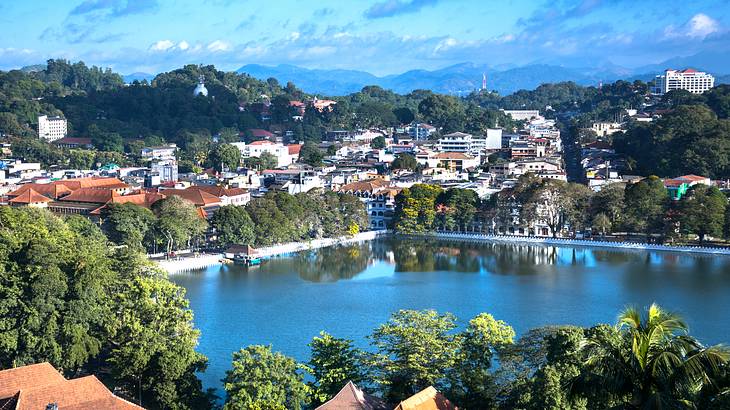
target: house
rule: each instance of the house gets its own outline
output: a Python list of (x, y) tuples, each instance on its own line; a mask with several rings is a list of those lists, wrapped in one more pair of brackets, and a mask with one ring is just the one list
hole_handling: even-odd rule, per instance
[(283, 191), (293, 195), (299, 193), (307, 192), (313, 189), (322, 188), (324, 185), (318, 174), (314, 170), (300, 169), (280, 169), (276, 170), (265, 170), (260, 174), (265, 178), (267, 189)]
[(663, 180), (665, 188), (668, 190), (670, 197), (674, 200), (679, 200), (692, 186), (700, 184), (710, 186), (712, 186), (712, 181), (707, 177), (699, 176), (690, 174), (671, 179), (667, 179)]
[(617, 132), (622, 131), (621, 123), (613, 122), (596, 122), (592, 124), (591, 129), (595, 132), (597, 136), (602, 137), (609, 136)]
[(408, 134), (415, 140), (428, 140), (436, 131), (436, 127), (426, 123), (413, 123), (407, 129)]
[(98, 409), (119, 410), (143, 410), (143, 408), (115, 395), (93, 375), (67, 380), (50, 363), (44, 362), (0, 371), (0, 409), (7, 410), (33, 410), (56, 409), (94, 410)]
[(392, 186), (391, 182), (380, 178), (375, 178), (342, 185), (338, 192), (351, 194), (357, 197), (365, 204), (369, 219), (369, 224), (371, 229), (385, 229), (393, 219), (395, 207), (395, 198), (401, 189)]
[(248, 132), (251, 136), (253, 140), (270, 140), (274, 139), (275, 135), (272, 133), (266, 130), (262, 129), (249, 129)]
[(250, 193), (247, 189), (239, 188), (226, 188), (221, 186), (201, 185), (197, 185), (187, 188), (187, 190), (200, 190), (217, 197), (221, 199), (221, 205), (224, 206), (229, 205), (242, 206), (247, 204), (251, 199)]
[(350, 410), (388, 410), (393, 407), (387, 405), (382, 399), (368, 394), (363, 391), (350, 381), (335, 395), (335, 396), (325, 403), (316, 408), (315, 410), (341, 410), (345, 409)]
[[(441, 152), (430, 155), (424, 165), (431, 167), (443, 168), (452, 171), (463, 171), (465, 170), (479, 167), (480, 163), (480, 159), (478, 157), (474, 157), (468, 154), (459, 152)], [(417, 156), (417, 161), (421, 162)]]
[(247, 144), (243, 142), (234, 143), (230, 144), (237, 147), (241, 153), (241, 157), (244, 159), (254, 157), (259, 158), (264, 153), (270, 154), (277, 158), (277, 167), (282, 167), (287, 166), (293, 163), (293, 159), (288, 146), (266, 140), (259, 140)]
[(60, 148), (76, 149), (78, 148), (89, 149), (93, 149), (92, 139), (88, 138), (65, 137), (51, 142), (55, 145)]
[(436, 390), (433, 386), (430, 386), (425, 389), (399, 403), (395, 408), (395, 410), (458, 410), (458, 407), (452, 403), (441, 393)]

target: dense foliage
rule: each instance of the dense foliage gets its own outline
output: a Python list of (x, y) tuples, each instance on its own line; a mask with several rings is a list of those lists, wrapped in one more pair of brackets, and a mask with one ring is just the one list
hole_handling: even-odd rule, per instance
[(323, 333), (311, 341), (312, 358), (308, 365), (302, 365), (313, 377), (308, 394), (294, 360), (263, 346), (250, 346), (234, 355), (233, 369), (226, 376), (227, 408), (242, 408), (258, 401), (267, 408), (297, 408), (310, 396), (314, 405), (332, 398), (349, 380), (395, 404), (428, 386), (434, 386), (461, 409), (582, 409), (605, 408), (637, 409), (696, 408), (720, 409), (728, 404), (730, 351), (722, 346), (707, 347), (688, 335), (687, 326), (678, 316), (653, 305), (643, 315), (633, 307), (622, 312), (616, 326), (600, 325), (589, 328), (569, 326), (550, 326), (531, 330), (517, 340), (511, 326), (485, 313), (477, 315), (461, 331), (457, 331), (457, 317), (428, 310), (424, 311), (402, 310), (394, 313), (389, 321), (377, 327), (370, 336), (370, 348), (363, 350), (353, 347), (352, 342)]
[(199, 334), (192, 326), (192, 315), (182, 289), (151, 268), (141, 255), (131, 249), (111, 247), (101, 230), (85, 218), (76, 216), (63, 220), (44, 210), (0, 207), (0, 368), (6, 368), (47, 361), (71, 377), (93, 373), (124, 396), (149, 408), (197, 409), (210, 406), (210, 399), (203, 391), (195, 372), (205, 371), (207, 359), (195, 350)]
[(500, 192), (483, 201), (471, 190), (452, 188), (445, 191), (438, 186), (419, 184), (403, 190), (396, 198), (395, 230), (407, 234), (422, 233), (438, 230), (478, 231), (496, 233), (518, 233), (508, 229), (520, 227), (533, 232), (536, 225), (547, 226), (549, 235), (555, 236), (590, 230), (603, 235), (617, 232), (642, 234), (646, 237), (666, 241), (698, 239), (701, 244), (707, 237), (726, 238), (730, 230), (730, 210), (727, 197), (718, 188), (699, 184), (690, 187), (680, 200), (671, 200), (663, 182), (654, 175), (632, 184), (610, 184), (597, 193), (580, 184), (538, 178), (528, 174), (521, 177), (515, 187)]

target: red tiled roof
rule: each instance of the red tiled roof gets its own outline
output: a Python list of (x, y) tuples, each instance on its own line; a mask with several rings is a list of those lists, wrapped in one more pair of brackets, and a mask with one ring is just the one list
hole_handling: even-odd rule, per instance
[(387, 181), (377, 178), (367, 180), (350, 183), (342, 186), (339, 191), (344, 192), (368, 192), (372, 193), (390, 186), (390, 181)]
[(225, 188), (221, 186), (209, 186), (201, 185), (199, 186), (192, 186), (185, 189), (190, 190), (200, 190), (217, 197), (221, 197), (225, 196), (230, 197), (235, 196), (242, 195), (248, 192), (246, 189), (238, 188)]
[(260, 146), (263, 145), (273, 145), (273, 142), (266, 140), (260, 140), (258, 141), (254, 141), (249, 144), (250, 145)]
[(274, 136), (274, 134), (266, 130), (260, 129), (250, 129), (249, 131), (250, 131), (252, 136), (258, 138), (269, 138)]
[(25, 204), (38, 203), (49, 202), (53, 200), (45, 196), (31, 188), (26, 190), (21, 194), (9, 200), (9, 203)]
[(85, 188), (80, 188), (65, 196), (59, 199), (59, 201), (66, 202), (74, 202), (93, 203), (104, 204), (112, 200), (113, 198), (122, 196), (115, 191), (111, 189)]
[(463, 153), (457, 152), (443, 152), (436, 154), (434, 157), (438, 159), (451, 159), (462, 160), (473, 159), (472, 157)]
[(8, 197), (15, 197), (20, 195), (31, 189), (43, 195), (53, 199), (57, 199), (62, 196), (73, 191), (64, 184), (56, 183), (45, 184), (33, 183), (23, 185), (16, 190), (7, 194)]
[(53, 403), (57, 404), (60, 410), (85, 410), (100, 409), (123, 410), (138, 410), (143, 408), (132, 403), (115, 396), (93, 375), (71, 380), (67, 380), (47, 362), (0, 371), (0, 401), (5, 401), (6, 405), (10, 404), (14, 410), (32, 410), (45, 409), (48, 404)]
[(221, 198), (198, 189), (166, 189), (161, 191), (162, 194), (167, 196), (172, 195), (178, 196), (191, 202), (198, 207), (203, 206), (221, 203)]
[(708, 179), (708, 177), (705, 177), (692, 174), (688, 174), (690, 175), (685, 175), (675, 178), (681, 180), (686, 180), (690, 181), (695, 182), (703, 181)]
[(291, 145), (287, 145), (289, 155), (299, 155), (300, 152), (303, 145), (301, 144), (289, 144)]

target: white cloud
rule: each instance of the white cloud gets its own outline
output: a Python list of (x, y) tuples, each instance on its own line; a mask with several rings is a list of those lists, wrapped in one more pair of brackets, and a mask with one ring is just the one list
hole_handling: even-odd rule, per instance
[(708, 16), (704, 14), (700, 13), (692, 17), (688, 23), (689, 29), (687, 35), (691, 37), (699, 37), (703, 38), (709, 35), (719, 31), (719, 23), (715, 20)]
[(184, 40), (178, 43), (177, 48), (184, 51), (188, 49), (190, 47), (189, 43)]
[(207, 46), (208, 50), (212, 52), (223, 52), (228, 51), (231, 49), (231, 45), (228, 43), (221, 40), (216, 40), (212, 42)]
[(166, 51), (174, 47), (174, 43), (170, 40), (159, 40), (150, 46), (149, 49), (151, 51)]
[(289, 37), (289, 40), (294, 41), (298, 40), (301, 36), (302, 35), (298, 32), (292, 32)]
[(684, 24), (678, 27), (671, 25), (666, 27), (664, 31), (665, 37), (670, 38), (686, 37), (693, 38), (702, 39), (721, 30), (720, 23), (704, 13), (698, 13)]
[(441, 40), (435, 47), (433, 52), (446, 51), (455, 46), (458, 45), (458, 41), (454, 38), (453, 37), (448, 37), (448, 38)]

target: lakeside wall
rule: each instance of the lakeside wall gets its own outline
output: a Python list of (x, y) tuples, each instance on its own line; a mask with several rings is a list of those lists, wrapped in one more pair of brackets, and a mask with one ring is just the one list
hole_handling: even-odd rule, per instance
[(433, 233), (410, 235), (401, 235), (407, 237), (429, 238), (462, 241), (516, 243), (568, 246), (599, 247), (632, 250), (664, 251), (693, 253), (699, 253), (723, 255), (730, 255), (730, 248), (725, 248), (694, 246), (675, 246), (630, 242), (617, 242), (586, 240), (562, 238), (536, 237), (458, 233), (437, 232)]

